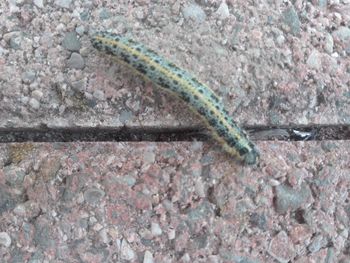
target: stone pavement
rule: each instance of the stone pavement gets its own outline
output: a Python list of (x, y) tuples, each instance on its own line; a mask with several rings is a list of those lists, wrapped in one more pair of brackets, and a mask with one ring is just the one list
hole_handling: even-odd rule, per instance
[[(308, 142), (274, 141), (257, 141), (262, 157), (258, 166), (244, 166), (225, 154), (213, 142), (98, 142), (0, 143), (0, 257), (3, 262), (275, 262), (350, 262), (348, 234), (350, 222), (349, 188), (350, 173), (349, 140)], [(0, 2), (0, 129), (105, 127), (160, 128), (196, 127), (202, 123), (183, 104), (91, 47), (89, 36), (98, 30), (110, 30), (130, 36), (144, 43), (178, 65), (193, 73), (217, 93), (235, 120), (243, 125), (350, 125), (350, 2), (346, 0), (312, 1), (185, 1), (176, 0), (166, 1), (135, 0), (103, 1), (63, 0), (11, 0)]]

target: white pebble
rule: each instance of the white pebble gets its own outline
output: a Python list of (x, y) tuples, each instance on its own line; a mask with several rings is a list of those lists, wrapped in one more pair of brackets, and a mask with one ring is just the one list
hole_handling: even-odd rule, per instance
[(33, 98), (34, 98), (39, 101), (40, 101), (43, 96), (43, 92), (39, 90), (34, 90), (31, 94)]
[(216, 13), (219, 17), (220, 19), (224, 19), (228, 18), (230, 14), (228, 6), (224, 0), (220, 5), (216, 12)]
[(162, 231), (158, 223), (152, 223), (151, 226), (151, 232), (153, 236), (158, 236), (162, 234)]
[(136, 254), (135, 253), (130, 246), (128, 242), (124, 239), (120, 240), (117, 240), (117, 243), (119, 247), (121, 256), (121, 259), (129, 261), (131, 261), (135, 258)]
[(40, 104), (39, 101), (34, 98), (31, 98), (29, 101), (29, 105), (34, 109), (38, 109), (40, 108)]
[(0, 245), (7, 247), (9, 247), (11, 244), (11, 239), (9, 235), (5, 232), (0, 232)]
[(44, 7), (43, 2), (43, 0), (35, 0), (33, 1), (36, 6), (40, 8), (43, 8)]
[(144, 254), (144, 256), (143, 263), (152, 263), (154, 262), (152, 253), (147, 250), (146, 250)]
[(319, 69), (321, 68), (321, 60), (320, 53), (315, 49), (314, 49), (309, 56), (309, 57), (306, 62), (307, 64), (310, 68)]

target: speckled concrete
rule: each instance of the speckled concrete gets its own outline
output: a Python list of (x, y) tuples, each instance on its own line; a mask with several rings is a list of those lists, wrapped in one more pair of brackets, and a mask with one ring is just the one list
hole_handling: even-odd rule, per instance
[(231, 160), (212, 145), (199, 143), (67, 143), (39, 144), (9, 144), (0, 146), (0, 257), (6, 262), (341, 262), (348, 262), (348, 231), (350, 219), (348, 190), (350, 186), (349, 142), (337, 142), (327, 141), (319, 143), (294, 143), (280, 142), (258, 143), (259, 148), (264, 152), (259, 167), (245, 167)]
[(106, 56), (100, 54), (90, 46), (89, 36), (97, 30), (108, 30), (134, 37), (194, 74), (218, 93), (229, 111), (242, 124), (327, 124), (350, 123), (350, 96), (349, 92), (350, 70), (350, 5), (348, 0), (326, 1), (262, 1), (258, 3), (246, 1), (195, 1), (199, 4), (179, 0), (165, 1), (107, 1), (103, 6), (98, 1), (60, 0), (44, 1), (40, 0), (32, 1), (13, 0), (0, 2), (0, 99), (0, 127), (23, 127), (43, 124), (60, 127), (101, 125), (106, 126), (171, 126), (188, 125), (199, 122), (184, 106), (172, 97), (154, 89), (154, 87)]
[[(257, 142), (262, 154), (259, 167), (245, 167), (223, 153), (214, 144), (197, 142), (169, 143), (96, 143), (0, 144), (0, 262), (144, 262), (226, 262), (244, 263), (253, 262), (350, 262), (349, 243), (350, 207), (349, 203), (350, 173), (349, 141), (325, 142)], [(183, 103), (160, 91), (108, 57), (100, 54), (90, 46), (89, 36), (97, 30), (107, 30), (132, 36), (192, 73), (218, 93), (229, 111), (240, 124), (350, 124), (350, 0), (273, 1), (211, 0), (185, 1), (181, 0), (161, 1), (139, 0), (132, 1), (34, 0), (9, 0), (0, 2), (0, 127), (30, 127), (44, 125), (58, 127), (91, 126), (186, 126), (200, 124)]]

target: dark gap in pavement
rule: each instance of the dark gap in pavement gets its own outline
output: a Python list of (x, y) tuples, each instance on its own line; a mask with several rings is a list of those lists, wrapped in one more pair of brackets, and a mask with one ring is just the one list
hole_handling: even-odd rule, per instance
[[(124, 127), (120, 128), (98, 127), (55, 128), (39, 127), (41, 128), (0, 128), (0, 143), (21, 142), (67, 142), (84, 141), (88, 142), (127, 141), (147, 141), (160, 142), (183, 141), (204, 141), (210, 138), (209, 133), (205, 128), (199, 127), (168, 128), (150, 127)], [(251, 140), (262, 141), (270, 140), (293, 141), (350, 140), (350, 125), (317, 125), (313, 126), (255, 126), (243, 127), (249, 132)]]

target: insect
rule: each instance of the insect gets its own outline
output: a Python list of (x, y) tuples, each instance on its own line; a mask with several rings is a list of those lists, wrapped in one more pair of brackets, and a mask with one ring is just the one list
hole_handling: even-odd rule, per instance
[(157, 85), (183, 100), (192, 110), (202, 117), (211, 132), (213, 137), (220, 143), (225, 151), (241, 160), (247, 164), (254, 164), (258, 161), (259, 155), (258, 151), (254, 144), (248, 139), (245, 133), (234, 121), (228, 114), (219, 98), (210, 88), (198, 81), (195, 77), (164, 58), (142, 44), (127, 37), (117, 34), (106, 32), (99, 32), (91, 38), (92, 45), (98, 50), (109, 54), (133, 68)]

